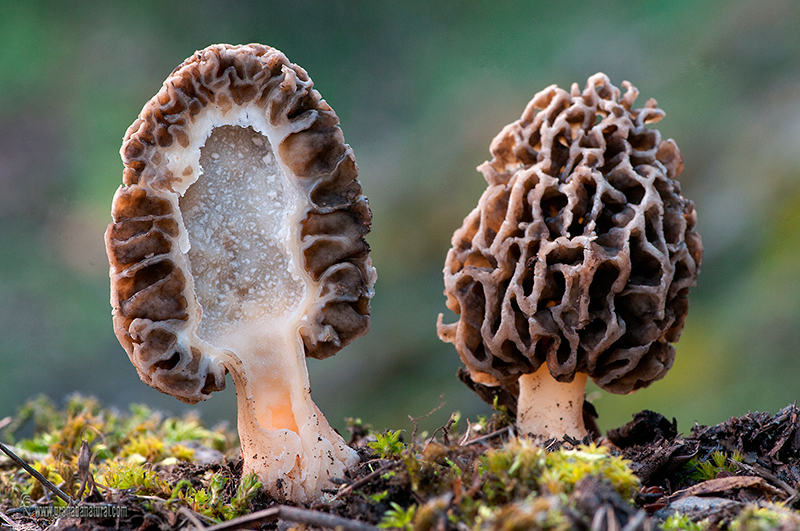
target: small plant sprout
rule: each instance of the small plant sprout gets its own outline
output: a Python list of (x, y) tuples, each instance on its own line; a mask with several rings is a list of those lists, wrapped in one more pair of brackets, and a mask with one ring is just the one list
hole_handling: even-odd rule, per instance
[(352, 149), (344, 142), (336, 114), (317, 92), (305, 71), (273, 48), (255, 44), (243, 46), (215, 45), (195, 53), (174, 71), (126, 133), (121, 151), (125, 166), (122, 185), (115, 195), (106, 239), (112, 290), (113, 323), (116, 334), (144, 383), (193, 404), (224, 388), (226, 372), (232, 375), (238, 398), (238, 422), (245, 472), (257, 474), (265, 490), (277, 498), (299, 502), (320, 500), (331, 479), (359, 460), (312, 401), (305, 357), (328, 358), (369, 329), (369, 305), (376, 276), (364, 237), (370, 228), (371, 212), (361, 190)]
[(587, 434), (582, 415), (587, 377), (606, 391), (621, 394), (633, 392), (664, 376), (671, 366), (687, 312), (689, 288), (695, 285), (703, 250), (699, 235), (694, 230), (696, 219), (693, 203), (681, 196), (678, 178), (684, 164), (675, 142), (662, 139), (658, 130), (647, 127), (665, 115), (651, 98), (641, 109), (632, 107), (639, 91), (628, 82), (624, 96), (603, 73), (590, 77), (583, 92), (575, 83), (568, 92), (553, 85), (535, 95), (519, 120), (505, 127), (491, 143), (492, 159), (478, 167), (489, 185), (477, 205), (453, 236), (443, 271), (448, 308), (460, 317), (456, 323), (445, 324), (439, 315), (438, 337), (454, 345), (475, 386), (501, 387), (516, 399), (516, 419), (519, 432), (557, 438), (567, 435), (580, 438)]
[(184, 479), (178, 482), (172, 489), (171, 495), (167, 501), (167, 505), (179, 502), (188, 506), (193, 510), (218, 522), (238, 517), (246, 513), (252, 500), (261, 488), (261, 484), (258, 480), (256, 475), (251, 473), (242, 477), (235, 493), (226, 504), (223, 498), (223, 491), (229, 479), (217, 474), (211, 478), (208, 488), (195, 488), (190, 481)]
[(714, 451), (705, 459), (692, 458), (686, 465), (686, 468), (690, 470), (692, 478), (698, 481), (704, 481), (716, 478), (722, 471), (731, 475), (736, 473), (739, 468), (737, 465), (743, 461), (743, 456), (738, 451), (734, 451), (729, 457), (726, 453), (719, 451)]
[(403, 443), (399, 440), (400, 438), (401, 430), (389, 430), (383, 434), (375, 434), (376, 440), (368, 443), (368, 446), (380, 453), (381, 458), (388, 458), (392, 456), (399, 455), (405, 447)]
[(378, 526), (380, 529), (398, 529), (404, 531), (411, 531), (415, 528), (413, 524), (417, 505), (412, 505), (405, 509), (395, 502), (390, 502), (391, 509), (387, 510)]

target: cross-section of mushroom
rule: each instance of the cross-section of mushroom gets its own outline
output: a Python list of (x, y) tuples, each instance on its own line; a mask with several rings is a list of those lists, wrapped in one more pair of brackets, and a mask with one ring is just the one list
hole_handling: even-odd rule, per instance
[(688, 307), (688, 290), (695, 282), (704, 249), (695, 228), (696, 216), (692, 202), (682, 197), (677, 179), (684, 165), (675, 142), (662, 139), (658, 130), (646, 127), (665, 116), (652, 99), (642, 108), (632, 108), (639, 91), (624, 81), (624, 96), (602, 73), (591, 77), (582, 93), (575, 83), (569, 92), (552, 85), (535, 96), (519, 120), (505, 127), (491, 144), (492, 159), (479, 167), (489, 185), (476, 206), (453, 236), (444, 271), (447, 307), (460, 316), (457, 322), (444, 325), (440, 314), (437, 330), (441, 339), (454, 344), (473, 381), (479, 385), (502, 386), (517, 394), (517, 422), (523, 431), (554, 437), (586, 435), (581, 413), (587, 376), (608, 392), (630, 393), (664, 376), (672, 364)]
[(196, 53), (175, 70), (126, 133), (121, 152), (124, 163), (123, 185), (115, 195), (106, 241), (111, 273), (114, 330), (144, 383), (192, 404), (225, 387), (225, 373), (231, 372), (237, 389), (240, 433), (245, 470), (259, 473), (266, 490), (277, 497), (299, 501), (318, 500), (331, 479), (359, 460), (311, 400), (305, 357), (326, 358), (367, 331), (375, 274), (364, 238), (370, 227), (371, 214), (357, 178), (357, 169), (351, 148), (345, 144), (336, 114), (313, 88), (307, 73), (276, 50), (262, 45), (215, 45)]

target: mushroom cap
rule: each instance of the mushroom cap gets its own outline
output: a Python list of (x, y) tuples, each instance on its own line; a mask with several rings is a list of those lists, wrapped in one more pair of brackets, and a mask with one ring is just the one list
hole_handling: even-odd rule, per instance
[(475, 382), (512, 388), (519, 375), (535, 372), (543, 362), (557, 381), (571, 382), (576, 372), (587, 373), (601, 388), (614, 393), (629, 393), (664, 376), (674, 361), (675, 349), (671, 344), (679, 339), (688, 309), (688, 289), (695, 285), (703, 250), (700, 237), (695, 231), (696, 216), (693, 203), (682, 197), (677, 179), (684, 165), (676, 144), (648, 126), (665, 116), (651, 98), (642, 109), (632, 108), (639, 91), (626, 81), (624, 96), (603, 73), (590, 77), (582, 93), (575, 83), (569, 93), (553, 85), (535, 95), (520, 119), (504, 128), (491, 144), (492, 159), (479, 167), (488, 184), (476, 207), (454, 234), (444, 267), (446, 306), (460, 317), (456, 323), (444, 324), (440, 315), (437, 329), (441, 340), (453, 343)]
[[(352, 149), (345, 144), (337, 115), (321, 98), (304, 70), (291, 62), (279, 51), (260, 44), (238, 46), (214, 45), (197, 52), (172, 72), (126, 133), (121, 151), (124, 164), (123, 185), (116, 193), (112, 208), (113, 221), (106, 230), (106, 244), (110, 267), (113, 322), (116, 335), (145, 383), (192, 404), (225, 387), (225, 368), (222, 357), (196, 333), (199, 321), (221, 315), (220, 309), (202, 307), (197, 296), (207, 283), (227, 281), (213, 271), (197, 271), (194, 277), (188, 254), (191, 247), (187, 227), (190, 217), (199, 218), (209, 213), (203, 207), (190, 214), (180, 210), (184, 200), (192, 194), (191, 185), (199, 179), (215, 179), (202, 164), (200, 148), (213, 141), (224, 143), (227, 134), (252, 139), (250, 155), (263, 158), (263, 167), (289, 181), (282, 193), (284, 199), (301, 198), (296, 218), (299, 226), (290, 230), (274, 226), (273, 232), (296, 236), (297, 256), (316, 291), (298, 329), (307, 356), (323, 359), (368, 331), (370, 302), (376, 277), (364, 236), (370, 230), (371, 212), (361, 190)], [(268, 183), (259, 182), (256, 187), (231, 191), (246, 196), (242, 203), (264, 210), (275, 195), (265, 189)], [(251, 213), (244, 212), (239, 230), (242, 235), (250, 230), (246, 222)], [(227, 183), (219, 182), (217, 193), (228, 196)], [(261, 289), (268, 285), (266, 277), (254, 280)], [(204, 264), (211, 270), (220, 264), (211, 260)], [(275, 257), (260, 256), (265, 263)], [(281, 213), (270, 213), (277, 220)]]

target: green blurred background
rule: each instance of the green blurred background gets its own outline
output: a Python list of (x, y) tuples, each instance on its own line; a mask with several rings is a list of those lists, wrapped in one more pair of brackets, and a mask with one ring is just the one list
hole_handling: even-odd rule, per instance
[[(362, 184), (373, 210), (372, 255), (378, 274), (371, 333), (326, 362), (309, 361), (314, 399), (336, 427), (342, 428), (344, 416), (359, 417), (378, 428), (412, 428), (407, 415), (422, 416), (444, 400), (443, 408), (419, 423), (429, 431), (444, 423), (452, 410), (471, 416), (490, 411), (454, 377), (459, 361), (454, 349), (436, 339), (435, 316), (445, 310), (441, 272), (450, 237), (486, 187), (475, 167), (487, 158), (490, 141), (504, 125), (517, 119), (533, 94), (553, 83), (565, 88), (603, 70), (617, 86), (628, 79), (641, 90), (639, 105), (654, 96), (667, 114), (658, 129), (678, 142), (687, 165), (681, 179), (684, 195), (695, 201), (706, 255), (674, 367), (664, 379), (631, 396), (616, 396), (590, 389), (603, 428), (617, 427), (645, 407), (678, 419), (680, 431), (688, 432), (694, 422), (713, 424), (751, 410), (775, 411), (800, 397), (800, 5), (798, 0), (670, 2), (407, 1), (403, 2), (260, 1), (236, 2), (57, 2), (0, 0), (0, 418), (13, 413), (28, 398), (42, 392), (59, 401), (76, 390), (122, 408), (134, 400), (179, 414), (189, 407), (142, 384), (112, 333), (103, 235), (114, 191), (121, 182), (120, 142), (126, 129), (172, 69), (198, 49), (217, 42), (270, 44), (304, 67), (340, 118), (346, 139), (356, 152)], [(235, 419), (235, 393), (229, 379), (229, 389), (195, 408), (210, 422)]]

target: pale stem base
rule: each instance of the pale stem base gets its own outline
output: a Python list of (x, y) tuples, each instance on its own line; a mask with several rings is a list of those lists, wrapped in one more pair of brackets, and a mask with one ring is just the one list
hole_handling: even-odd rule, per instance
[(521, 433), (540, 435), (546, 438), (555, 438), (560, 439), (565, 435), (580, 439), (588, 434), (583, 421), (583, 406), (587, 374), (577, 372), (572, 382), (568, 383), (557, 382), (552, 376), (544, 362), (536, 372), (523, 375), (519, 378), (520, 391), (517, 408), (517, 427)]
[(335, 488), (332, 478), (342, 478), (346, 470), (359, 462), (359, 456), (330, 425), (311, 398), (301, 339), (295, 334), (265, 333), (256, 344), (260, 346), (248, 356), (230, 360), (228, 367), (236, 386), (238, 409), (238, 426), (243, 458), (243, 473), (257, 473), (265, 491), (277, 499), (299, 502), (314, 502), (324, 500), (327, 495), (321, 490)]

